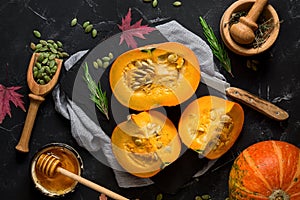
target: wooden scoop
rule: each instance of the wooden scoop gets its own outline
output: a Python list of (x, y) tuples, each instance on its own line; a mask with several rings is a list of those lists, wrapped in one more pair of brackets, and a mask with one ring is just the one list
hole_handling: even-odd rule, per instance
[(38, 159), (36, 163), (36, 168), (44, 174), (50, 177), (54, 177), (56, 173), (60, 173), (72, 179), (77, 181), (82, 184), (88, 187), (106, 195), (114, 199), (123, 200), (130, 200), (114, 192), (94, 183), (86, 179), (67, 170), (61, 167), (61, 163), (60, 160), (53, 156), (54, 155), (41, 154)]
[(237, 42), (241, 44), (249, 44), (253, 42), (255, 38), (255, 36), (254, 31), (259, 27), (256, 23), (257, 20), (259, 16), (263, 10), (268, 0), (256, 0), (252, 7), (248, 13), (246, 17), (240, 17), (239, 22), (231, 26), (230, 31), (231, 37)]
[(39, 84), (34, 80), (33, 73), (33, 68), (35, 64), (36, 59), (37, 59), (39, 54), (37, 53), (33, 53), (28, 67), (27, 76), (27, 83), (32, 93), (29, 94), (30, 102), (30, 104), (25, 122), (20, 140), (16, 147), (17, 150), (21, 152), (27, 152), (29, 151), (28, 144), (30, 139), (31, 133), (36, 116), (39, 106), (45, 99), (44, 98), (54, 87), (56, 84), (58, 80), (61, 69), (62, 64), (62, 60), (60, 59), (56, 59), (57, 67), (56, 73), (48, 83), (44, 85)]

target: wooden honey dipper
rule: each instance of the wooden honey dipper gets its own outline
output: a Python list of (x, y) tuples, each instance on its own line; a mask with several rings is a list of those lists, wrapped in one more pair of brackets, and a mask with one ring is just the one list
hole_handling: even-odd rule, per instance
[(77, 181), (82, 184), (88, 187), (106, 195), (114, 199), (121, 200), (130, 200), (114, 192), (94, 183), (86, 179), (67, 170), (61, 167), (62, 165), (59, 159), (55, 157), (52, 155), (45, 154), (41, 154), (38, 158), (38, 159), (36, 163), (36, 168), (41, 172), (49, 177), (53, 177), (56, 173), (60, 173), (72, 179)]
[(268, 0), (256, 0), (249, 12), (248, 12), (247, 16), (241, 17), (240, 18), (238, 23), (232, 25), (230, 29), (230, 33), (232, 38), (237, 42), (241, 44), (249, 44), (253, 42), (255, 38), (255, 34), (254, 31), (259, 27), (256, 23), (257, 20), (259, 16), (263, 10)]

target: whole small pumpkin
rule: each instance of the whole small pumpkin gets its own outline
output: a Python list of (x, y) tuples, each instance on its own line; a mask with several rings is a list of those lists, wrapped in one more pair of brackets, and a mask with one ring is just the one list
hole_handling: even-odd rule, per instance
[(229, 177), (229, 195), (230, 199), (235, 200), (296, 200), (300, 200), (300, 149), (290, 143), (279, 141), (270, 140), (257, 143), (247, 148), (238, 156), (233, 164)]

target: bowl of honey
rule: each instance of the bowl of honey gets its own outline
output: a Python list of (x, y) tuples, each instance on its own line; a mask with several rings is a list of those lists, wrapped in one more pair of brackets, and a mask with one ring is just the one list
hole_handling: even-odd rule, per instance
[(48, 176), (42, 172), (38, 170), (37, 166), (36, 166), (38, 158), (43, 154), (51, 155), (57, 158), (61, 162), (61, 166), (71, 172), (80, 176), (82, 172), (83, 168), (83, 163), (81, 158), (78, 152), (72, 147), (66, 144), (62, 143), (52, 143), (46, 145), (39, 150), (34, 156), (32, 160), (30, 169), (31, 173), (31, 177), (36, 188), (45, 195), (51, 197), (60, 197), (65, 195), (74, 191), (78, 182), (70, 178), (59, 173), (56, 173), (55, 176), (51, 177)]

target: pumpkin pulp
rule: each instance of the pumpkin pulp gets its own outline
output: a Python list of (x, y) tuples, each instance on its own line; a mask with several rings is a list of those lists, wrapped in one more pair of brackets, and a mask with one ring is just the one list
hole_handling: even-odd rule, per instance
[(179, 43), (171, 42), (167, 42), (167, 43), (155, 44), (126, 52), (118, 57), (112, 65), (110, 73), (110, 84), (113, 92), (119, 102), (129, 108), (141, 111), (148, 110), (152, 108), (163, 106), (175, 106), (185, 101), (192, 96), (197, 88), (200, 81), (200, 68), (197, 58), (192, 50)]
[(159, 112), (155, 111), (151, 111), (147, 112), (142, 112), (138, 114), (134, 114), (130, 115), (128, 120), (117, 125), (113, 132), (111, 139), (113, 152), (117, 160), (123, 168), (132, 174), (141, 177), (151, 177), (157, 173), (165, 166), (177, 159), (180, 153), (181, 147), (180, 140), (175, 127), (171, 121), (166, 116)]
[(185, 145), (206, 157), (210, 159), (214, 159), (218, 158), (228, 151), (237, 139), (242, 129), (244, 118), (244, 113), (242, 108), (239, 104), (213, 96), (205, 96), (195, 100), (191, 103), (188, 106), (184, 111), (179, 122), (179, 133), (182, 140)]

